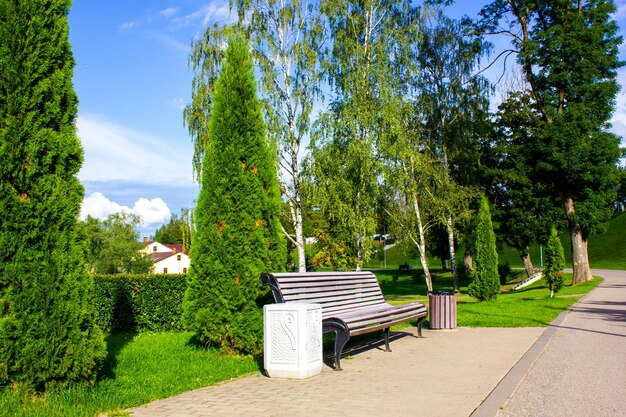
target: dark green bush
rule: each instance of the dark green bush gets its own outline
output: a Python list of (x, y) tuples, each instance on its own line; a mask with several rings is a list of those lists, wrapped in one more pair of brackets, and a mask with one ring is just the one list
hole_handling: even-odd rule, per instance
[(506, 283), (511, 272), (511, 268), (509, 263), (507, 262), (504, 264), (499, 264), (498, 267), (498, 273), (501, 285), (507, 284)]
[(183, 329), (181, 321), (183, 299), (186, 288), (186, 275), (148, 274), (118, 274), (114, 275), (94, 275), (95, 283), (94, 303), (97, 311), (97, 323), (105, 333), (113, 333), (127, 331), (158, 331), (179, 330)]

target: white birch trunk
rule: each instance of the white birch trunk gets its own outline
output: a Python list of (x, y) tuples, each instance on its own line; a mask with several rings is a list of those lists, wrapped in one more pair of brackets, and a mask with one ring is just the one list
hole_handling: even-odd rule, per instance
[(456, 293), (460, 292), (460, 285), (457, 267), (456, 260), (456, 256), (454, 244), (454, 230), (452, 226), (452, 220), (451, 215), (447, 215), (446, 220), (446, 226), (448, 237), (449, 250), (450, 258), (451, 265), (452, 275), (453, 288)]
[(416, 195), (414, 195), (414, 200), (413, 204), (417, 222), (418, 230), (418, 237), (419, 241), (417, 245), (421, 264), (424, 271), (425, 279), (428, 291), (433, 291), (432, 280), (429, 269), (427, 260), (426, 251), (426, 246), (425, 233), (422, 222), (421, 217), (421, 213), (419, 203), (419, 197)]

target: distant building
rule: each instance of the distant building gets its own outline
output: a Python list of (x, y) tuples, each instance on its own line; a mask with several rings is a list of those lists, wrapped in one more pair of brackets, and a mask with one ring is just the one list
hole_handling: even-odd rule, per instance
[(146, 246), (142, 251), (150, 255), (153, 262), (152, 272), (156, 274), (158, 273), (169, 274), (176, 274), (187, 273), (190, 265), (190, 260), (188, 254), (188, 250), (179, 244), (163, 244), (154, 241), (149, 242), (147, 238), (144, 238), (144, 243)]

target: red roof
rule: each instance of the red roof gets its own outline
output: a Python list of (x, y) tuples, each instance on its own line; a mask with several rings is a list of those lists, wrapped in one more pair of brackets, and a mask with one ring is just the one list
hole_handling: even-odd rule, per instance
[(171, 249), (175, 253), (184, 253), (188, 255), (189, 254), (189, 250), (186, 248), (184, 248), (182, 244), (165, 244), (163, 245)]

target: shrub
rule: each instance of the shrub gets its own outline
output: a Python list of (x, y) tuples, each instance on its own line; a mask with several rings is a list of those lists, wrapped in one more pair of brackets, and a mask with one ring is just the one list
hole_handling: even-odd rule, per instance
[(544, 274), (547, 285), (551, 292), (550, 297), (552, 298), (563, 286), (563, 271), (565, 264), (564, 251), (556, 229), (553, 227), (551, 231), (551, 235), (546, 245), (545, 258), (545, 267)]
[(479, 209), (476, 230), (476, 235), (475, 272), (473, 281), (469, 284), (469, 295), (480, 301), (495, 299), (500, 291), (500, 283), (497, 266), (498, 264), (498, 256), (496, 248), (496, 241), (493, 229), (489, 207), (487, 199), (483, 196)]
[(95, 275), (95, 294), (94, 301), (97, 311), (97, 323), (106, 333), (114, 333), (126, 331), (160, 331), (183, 330), (182, 319), (182, 306), (186, 285), (186, 276), (175, 274), (170, 275), (162, 274), (153, 275), (149, 274), (134, 275), (130, 274), (118, 274), (114, 275)]
[(498, 273), (501, 285), (507, 284), (506, 283), (511, 272), (511, 268), (509, 263), (507, 262), (504, 264), (499, 264), (498, 267)]

